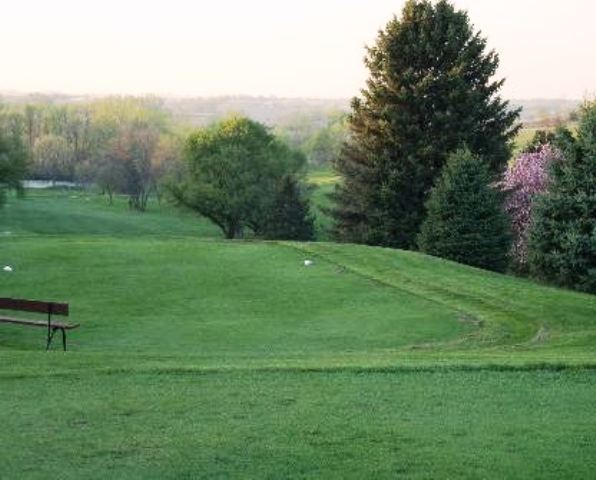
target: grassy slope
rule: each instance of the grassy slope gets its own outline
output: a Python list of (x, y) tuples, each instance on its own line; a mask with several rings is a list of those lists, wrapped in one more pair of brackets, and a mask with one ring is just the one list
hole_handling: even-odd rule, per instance
[[(149, 353), (171, 352), (209, 356), (272, 357), (395, 348), (403, 345), (455, 338), (465, 328), (452, 312), (422, 298), (388, 288), (380, 288), (361, 276), (340, 271), (335, 265), (321, 262), (315, 269), (302, 266), (304, 255), (293, 249), (275, 244), (208, 242), (190, 239), (184, 240), (85, 238), (72, 239), (24, 240), (4, 246), (2, 255), (16, 270), (4, 280), (3, 291), (10, 296), (68, 299), (72, 305), (72, 314), (86, 327), (72, 334), (79, 350)], [(39, 349), (40, 333), (15, 326), (2, 343), (19, 348)]]
[[(0, 216), (0, 231), (14, 232), (0, 238), (0, 263), (15, 265), (14, 274), (0, 274), (1, 295), (67, 299), (81, 328), (72, 332), (72, 352), (44, 354), (42, 331), (0, 325), (0, 444), (11, 446), (0, 450), (0, 478), (202, 478), (225, 477), (264, 478), (361, 478), (373, 476), (389, 478), (588, 478), (596, 466), (596, 419), (593, 414), (596, 298), (549, 288), (411, 253), (344, 245), (318, 244), (228, 242), (193, 237), (196, 232), (217, 238), (217, 232), (204, 222), (164, 211), (141, 215), (129, 214), (122, 203), (111, 209), (96, 199), (84, 200), (48, 194), (14, 202)], [(315, 267), (303, 268), (304, 258), (314, 258)]]

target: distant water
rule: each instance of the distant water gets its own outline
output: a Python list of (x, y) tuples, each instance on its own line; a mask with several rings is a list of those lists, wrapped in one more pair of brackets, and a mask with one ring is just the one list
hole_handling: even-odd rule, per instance
[(42, 180), (24, 180), (22, 183), (24, 188), (33, 189), (40, 189), (56, 187), (67, 187), (65, 188), (81, 187), (82, 184), (74, 182), (64, 181)]

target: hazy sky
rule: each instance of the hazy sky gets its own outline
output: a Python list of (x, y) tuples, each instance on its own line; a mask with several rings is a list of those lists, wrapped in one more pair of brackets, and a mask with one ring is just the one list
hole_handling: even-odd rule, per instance
[[(352, 97), (364, 84), (366, 73), (362, 61), (365, 45), (373, 43), (377, 33), (403, 5), (404, 0), (100, 0), (0, 0), (1, 90), (85, 93), (204, 95), (237, 94), (316, 97)], [(503, 94), (510, 98), (578, 98), (596, 94), (596, 0), (454, 0), (457, 6), (467, 9), (474, 25), (488, 37), (490, 47), (498, 50), (501, 60), (500, 76), (508, 77)]]

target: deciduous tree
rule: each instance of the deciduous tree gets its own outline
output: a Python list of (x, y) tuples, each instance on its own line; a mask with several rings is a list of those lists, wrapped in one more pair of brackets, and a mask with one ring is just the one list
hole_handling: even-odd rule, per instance
[(529, 232), (531, 228), (532, 210), (534, 201), (537, 196), (545, 191), (547, 187), (550, 168), (552, 162), (562, 160), (562, 153), (555, 147), (545, 144), (537, 147), (530, 152), (519, 155), (508, 167), (500, 184), (502, 190), (506, 193), (505, 208), (510, 217), (513, 236), (513, 242), (511, 250), (511, 254), (514, 266), (519, 271), (525, 271), (527, 263), (527, 245)]
[(298, 174), (305, 162), (304, 156), (283, 144), (261, 124), (242, 117), (232, 117), (195, 132), (189, 137), (186, 147), (186, 172), (179, 177), (179, 181), (171, 182), (168, 188), (176, 200), (211, 220), (221, 228), (226, 238), (234, 238), (242, 234), (243, 228), (248, 227), (257, 235), (264, 235), (269, 215), (274, 204), (279, 183), (284, 176)]

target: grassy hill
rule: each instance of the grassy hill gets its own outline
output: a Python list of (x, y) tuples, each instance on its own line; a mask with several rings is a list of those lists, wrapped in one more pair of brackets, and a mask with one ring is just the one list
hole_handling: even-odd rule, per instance
[[(460, 478), (589, 478), (596, 467), (596, 416), (592, 413), (596, 382), (596, 297), (541, 286), (525, 280), (490, 273), (411, 252), (327, 243), (224, 241), (207, 221), (154, 204), (148, 214), (130, 213), (121, 198), (111, 207), (98, 197), (72, 192), (45, 192), (14, 200), (0, 214), (0, 264), (14, 266), (12, 274), (0, 272), (0, 295), (69, 301), (72, 319), (82, 324), (69, 335), (70, 352), (43, 352), (43, 331), (0, 324), (0, 410), (2, 417), (0, 460), (0, 478)], [(314, 266), (304, 267), (304, 259), (314, 260)]]

